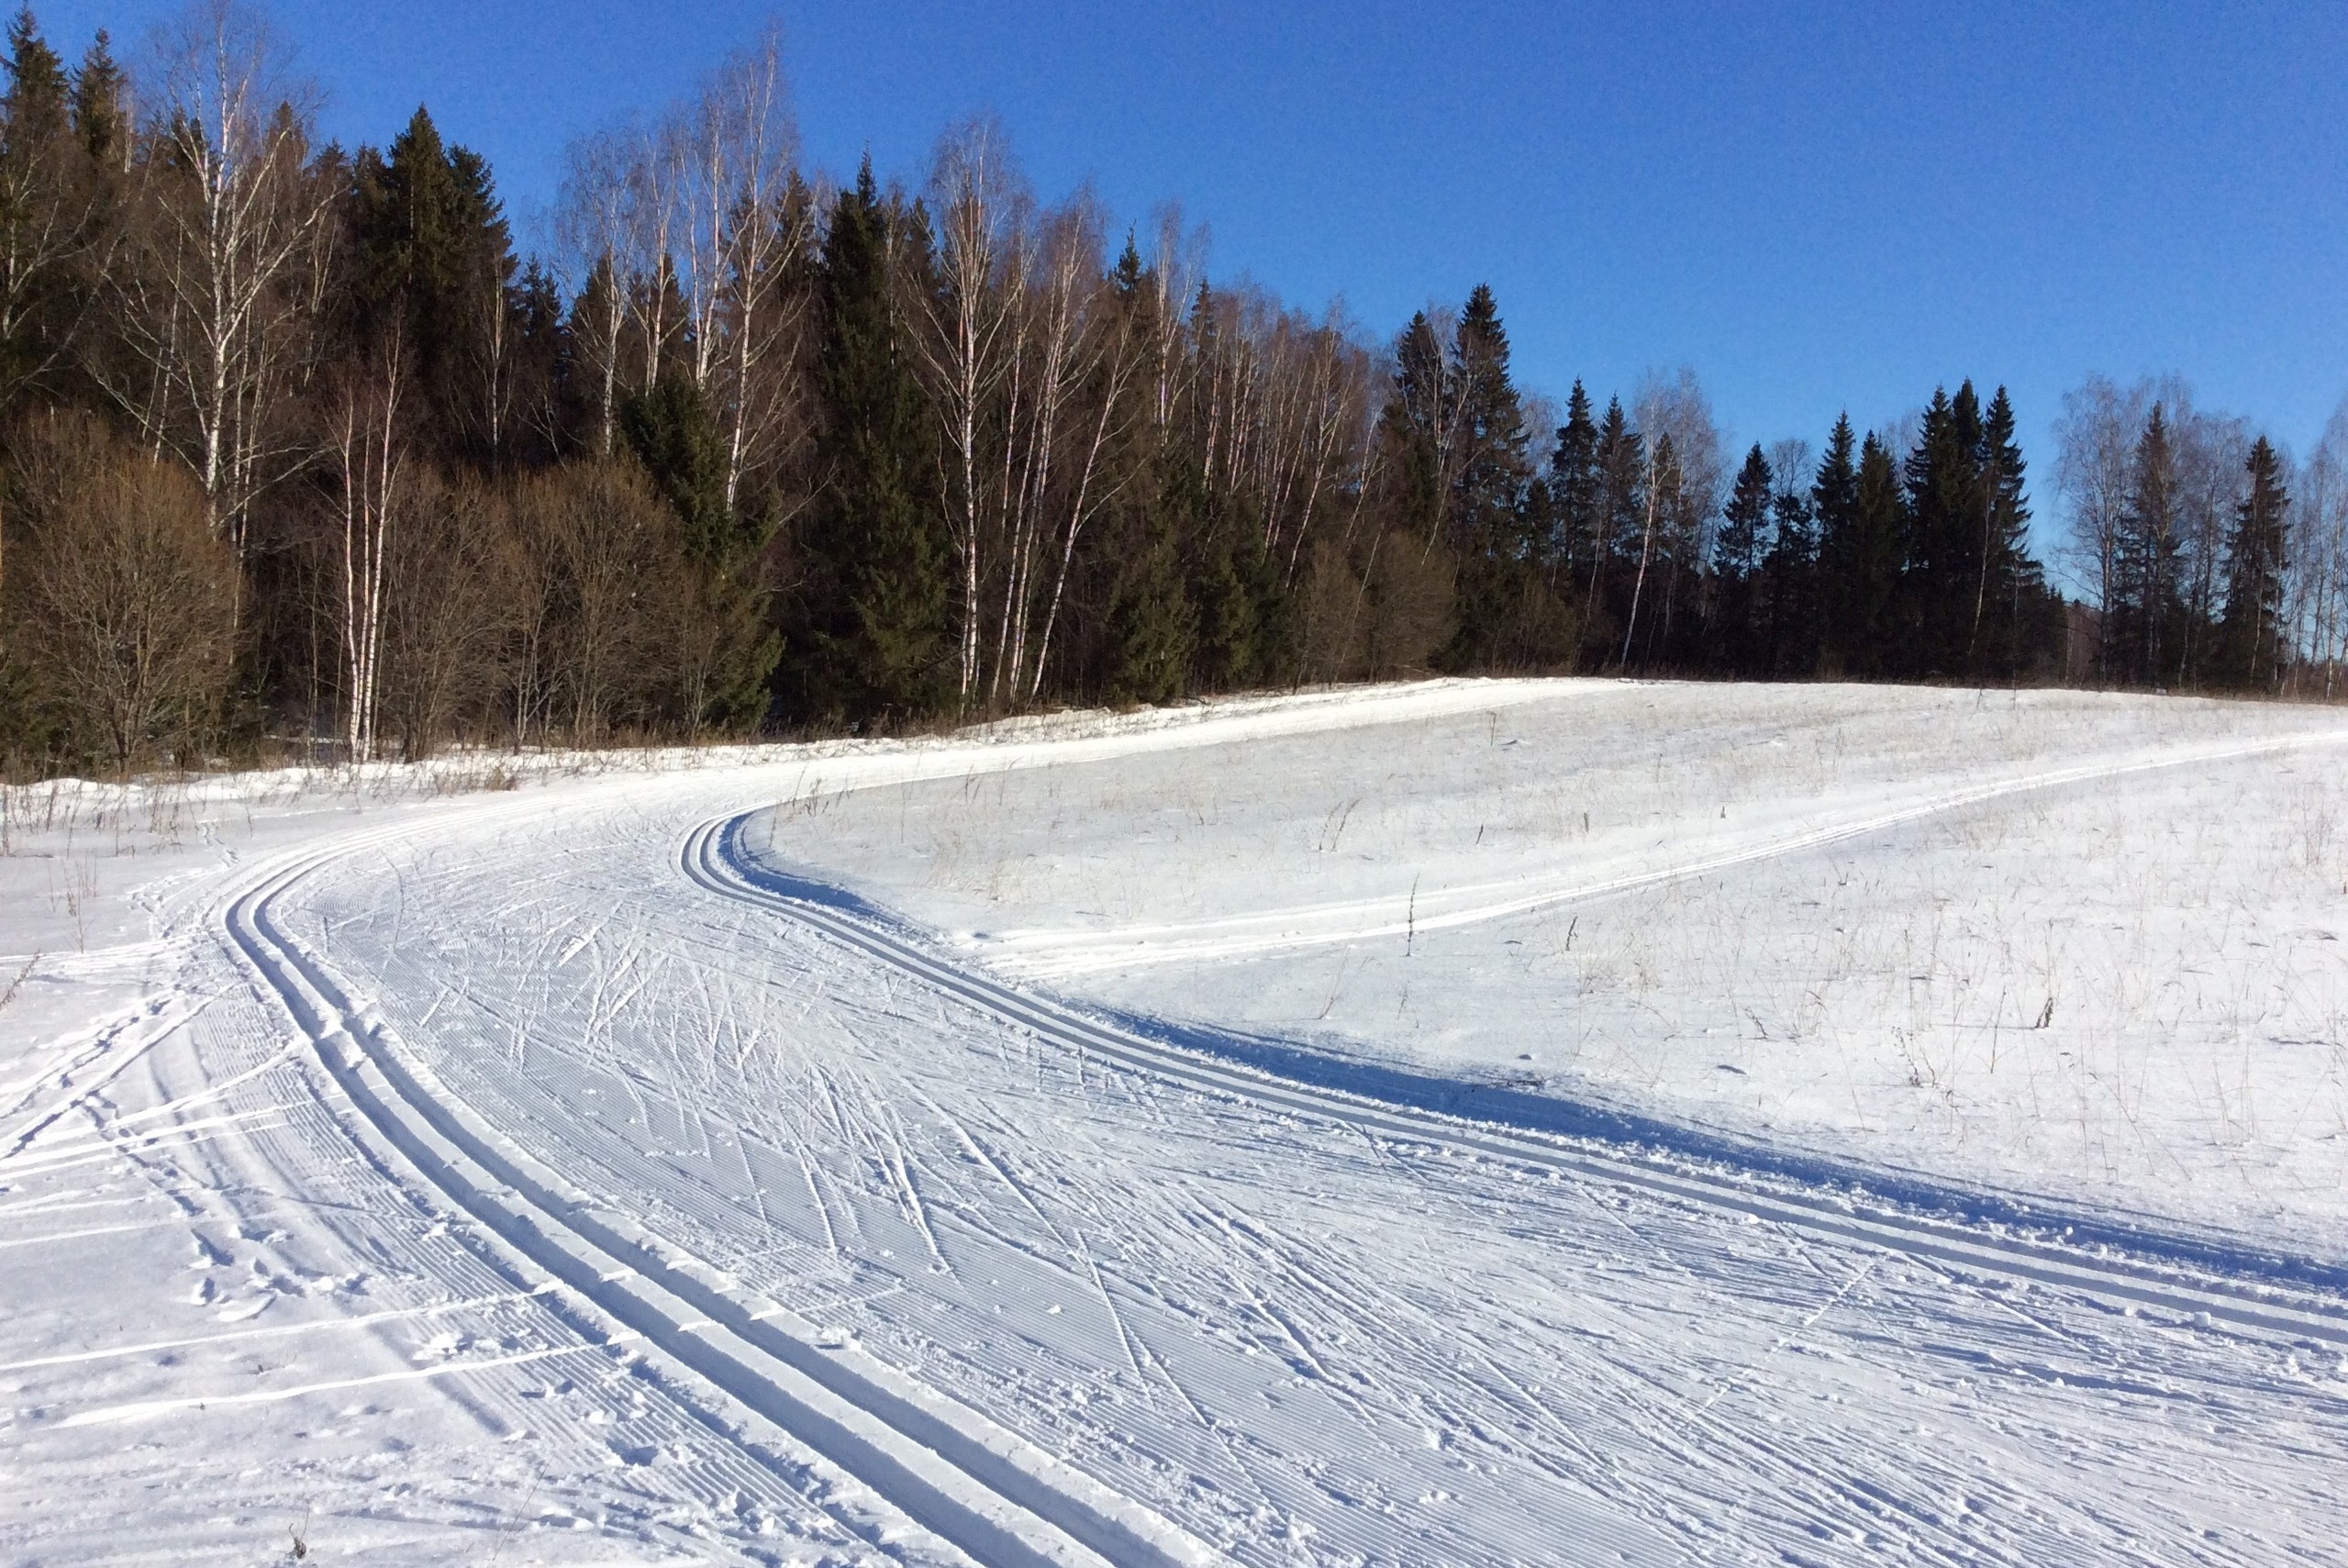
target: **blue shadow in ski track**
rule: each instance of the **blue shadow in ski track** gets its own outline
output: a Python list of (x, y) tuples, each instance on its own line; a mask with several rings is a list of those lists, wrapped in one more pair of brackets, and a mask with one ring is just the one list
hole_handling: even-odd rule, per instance
[(892, 913), (843, 888), (793, 874), (762, 860), (742, 841), (742, 832), (755, 812), (729, 818), (718, 830), (718, 857), (733, 873), (764, 892), (852, 917), (866, 923), (876, 924), (898, 938), (913, 938), (920, 934)]
[[(2174, 1234), (2117, 1216), (2100, 1215), (2023, 1197), (1949, 1186), (1925, 1178), (1772, 1147), (1646, 1116), (1595, 1106), (1530, 1087), (1444, 1076), (1386, 1062), (1341, 1055), (1302, 1042), (1082, 1003), (1044, 993), (1054, 1005), (1137, 1037), (1304, 1085), (1374, 1102), (1506, 1128), (1602, 1143), (1627, 1151), (1687, 1161), (1735, 1173), (1764, 1174), (1964, 1224), (2005, 1226), (2085, 1248), (2105, 1247), (2137, 1256), (2232, 1275), (2348, 1292), (2348, 1264), (2277, 1252), (2212, 1238)], [(741, 841), (742, 817), (722, 829), (719, 852), (733, 872), (764, 891), (856, 917), (959, 965), (960, 959), (936, 951), (929, 933), (845, 889), (787, 873), (763, 862)]]
[(1433, 1074), (1387, 1063), (1338, 1055), (1295, 1041), (1056, 999), (1061, 1005), (1135, 1035), (1187, 1051), (1240, 1064), (1268, 1075), (1372, 1101), (1517, 1129), (1598, 1142), (1627, 1151), (1692, 1162), (1728, 1174), (1762, 1174), (1891, 1204), (1942, 1220), (2014, 1228), (2079, 1248), (2106, 1247), (2138, 1256), (2257, 1279), (2348, 1292), (2348, 1264), (2267, 1251), (2219, 1239), (2174, 1234), (2120, 1217), (2066, 1208), (2059, 1204), (1944, 1185), (1928, 1179), (1769, 1146), (1656, 1118), (1579, 1102), (1544, 1090)]

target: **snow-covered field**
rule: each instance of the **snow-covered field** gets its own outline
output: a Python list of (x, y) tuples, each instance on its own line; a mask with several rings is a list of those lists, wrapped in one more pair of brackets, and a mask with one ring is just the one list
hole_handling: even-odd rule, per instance
[(2064, 694), (1456, 682), (1020, 723), (952, 740), (223, 780), (191, 789), (14, 792), (0, 831), (0, 1560), (29, 1562), (2348, 1562), (2348, 719), (2325, 710)]

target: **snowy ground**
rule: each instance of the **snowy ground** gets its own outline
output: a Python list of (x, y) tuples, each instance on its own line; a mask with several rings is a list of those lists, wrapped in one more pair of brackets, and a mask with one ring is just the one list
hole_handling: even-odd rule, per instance
[(1261, 1032), (1355, 1059), (1412, 1064), (1974, 1184), (2063, 1195), (2348, 1256), (2348, 717), (2321, 709), (2055, 693), (1529, 682), (1497, 687), (1488, 706), (1413, 722), (808, 799), (778, 818), (769, 851), (940, 930), (996, 971), (1146, 1013)]
[(267, 1562), (301, 1540), (318, 1561), (2338, 1562), (2348, 1460), (2342, 1055), (2341, 719), (2321, 710), (2033, 695), (1465, 682), (1007, 728), (954, 742), (694, 754), (587, 773), (547, 762), (515, 780), (466, 762), (328, 786), (286, 776), (179, 792), (10, 796), (1, 891), (0, 1558)]

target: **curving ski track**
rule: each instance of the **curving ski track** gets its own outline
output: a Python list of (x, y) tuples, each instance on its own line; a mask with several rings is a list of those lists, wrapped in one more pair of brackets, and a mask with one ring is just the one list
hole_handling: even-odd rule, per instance
[[(742, 851), (740, 811), (687, 821), (619, 794), (612, 873), (535, 895), (514, 886), (531, 862), (497, 827), (545, 816), (525, 801), (470, 813), (483, 858), (438, 905), (409, 872), (433, 870), (428, 837), (413, 827), (358, 836), (256, 874), (218, 913), (227, 936), (296, 1019), (340, 1093), (409, 1168), (505, 1249), (700, 1377), (733, 1407), (780, 1427), (979, 1563), (1528, 1558), (1599, 1544), (1630, 1561), (1669, 1561), (1765, 1544), (1783, 1561), (1855, 1560), (1895, 1540), (1920, 1561), (2011, 1562), (2102, 1529), (2085, 1555), (2166, 1562), (2156, 1499), (1997, 1497), (1963, 1455), (1908, 1456), (1963, 1505), (1908, 1497), (1895, 1473), (1712, 1414), (1719, 1401), (1764, 1396), (1771, 1358), (1794, 1353), (1828, 1314), (1864, 1307), (1895, 1256), (2098, 1367), (2112, 1397), (2143, 1400), (2174, 1385), (2210, 1410), (2275, 1392), (2267, 1373), (2209, 1370), (2208, 1328), (2219, 1324), (2300, 1348), (2348, 1345), (2348, 1310), (2284, 1277), (2180, 1267), (2174, 1257), (2082, 1248), (1856, 1201), (1849, 1195), (1473, 1121), (1263, 1073), (1114, 1024), (957, 965), (872, 911), (756, 863)], [(1009, 1151), (999, 1139), (1067, 1086), (1080, 1098), (1102, 1092), (1086, 1073), (1129, 1078), (1116, 1102), (1182, 1149), (1181, 1095), (1237, 1124), (1231, 1141), (1197, 1147), (1210, 1162), (1272, 1132), (1325, 1158), (1340, 1137), (1452, 1223), (1514, 1199), (1527, 1176), (1586, 1195), (1658, 1273), (1684, 1273), (1703, 1293), (1784, 1294), (1784, 1322), (1693, 1382), (1641, 1354), (1543, 1351), (1545, 1364), (1614, 1389), (1629, 1413), (1558, 1411), (1491, 1333), (1589, 1334), (1513, 1294), (1480, 1327), (1446, 1321), (1445, 1299), (1346, 1276), (1342, 1248), (1318, 1254), (1296, 1219), (1257, 1220), (1240, 1205), (1252, 1181), (1185, 1194), (1180, 1211), (1134, 1207), (1128, 1230), (1178, 1220), (1198, 1233), (1094, 1235), (1032, 1168), (1049, 1150)], [(898, 1234), (970, 1296), (987, 1266), (1093, 1295), (1096, 1351), (1047, 1339), (1002, 1366), (955, 1366), (957, 1387), (886, 1357), (843, 1341), (721, 1248), (788, 1230), (862, 1281), (867, 1303), (924, 1286), (878, 1240), (885, 1216), (847, 1186), (861, 1172), (905, 1218)], [(853, 1080), (808, 1065), (802, 1131), (782, 1130), (780, 1070), (748, 1086), (717, 1073), (719, 1038), (736, 1041), (735, 1068), (774, 1047), (747, 1009), (777, 984), (767, 969), (731, 989), (698, 975), (699, 998), (676, 1016), (707, 1035), (707, 1063), (678, 1065), (675, 1023), (618, 1021), (678, 1001), (689, 981), (647, 951), (741, 954), (794, 927), (842, 958), (792, 950), (793, 963), (878, 992), (863, 1024), (896, 1040), (935, 1040), (942, 1073), (900, 1084), (942, 1132), (919, 1147), (891, 1104), (858, 1106)], [(2296, 1440), (2317, 1473), (2256, 1471), (2247, 1493), (2300, 1511), (2333, 1498), (2320, 1455), (2348, 1452), (2339, 1396), (2320, 1394)], [(698, 1134), (714, 1170), (728, 1117), (747, 1189), (651, 1195), (692, 1238), (627, 1203)], [(1228, 1382), (1268, 1344), (1322, 1413), (1252, 1432)], [(1472, 1453), (1487, 1516), (1467, 1520), (1443, 1486), (1409, 1502), (1396, 1480), (1460, 1467), (1402, 1451), (1395, 1429), (1414, 1421)], [(1053, 1401), (1081, 1362), (1151, 1423), (1134, 1453)], [(1283, 1473), (1278, 1447), (1340, 1416), (1355, 1422), (1376, 1484), (1340, 1480), (1320, 1458)], [(477, 940), (506, 945), (462, 969), (402, 933), (409, 902), (469, 912)], [(2153, 1370), (2113, 1371), (2094, 1318), (2146, 1310), (2163, 1325)], [(637, 1099), (622, 1133), (574, 1119), (594, 1074)], [(777, 1164), (794, 1146), (806, 1195), (789, 1218), (772, 1212), (757, 1164)], [(1246, 1309), (1248, 1344), (1182, 1296), (1205, 1281)], [(2154, 1463), (2189, 1477), (2205, 1440), (2161, 1425)], [(1499, 1518), (1489, 1502), (1528, 1484), (1550, 1489), (1542, 1518)], [(1039, 1102), (989, 1126), (978, 1117), (1028, 1070)], [(2024, 1358), (2017, 1376), (2078, 1396), (2097, 1382)], [(1731, 1254), (1714, 1220), (1757, 1226), (1770, 1256)], [(991, 1194), (921, 1195), (951, 1176), (945, 1149)], [(488, 1077), (490, 1031), (511, 1027), (516, 1071)], [(595, 980), (559, 993), (555, 977), (583, 951), (598, 962)], [(1818, 1275), (1814, 1298), (1768, 1278), (1793, 1260)], [(2009, 1361), (1986, 1337), (1943, 1354), (1993, 1367)], [(990, 1072), (962, 1102), (938, 1103), (965, 1062)], [(662, 890), (657, 841), (700, 907)], [(1606, 1431), (1653, 1442), (1645, 1462), (1605, 1451)], [(670, 1029), (665, 1083), (648, 1069), (660, 1026)], [(742, 912), (720, 941), (707, 935), (713, 905)], [(829, 1121), (844, 1153), (818, 1148), (803, 1129)], [(2053, 1303), (2010, 1297), (1998, 1280), (2049, 1291)], [(531, 1083), (526, 1058), (562, 1081), (561, 1095)], [(2254, 1540), (2201, 1560), (2260, 1561)], [(2130, 1432), (2098, 1458), (2118, 1464), (2142, 1432)], [(1187, 1321), (1204, 1348), (1165, 1336)], [(2108, 1304), (2083, 1320), (2068, 1300)]]
[[(1258, 1072), (1114, 1027), (1049, 997), (1011, 987), (940, 956), (879, 921), (844, 914), (821, 887), (767, 872), (742, 851), (740, 831), (755, 813), (704, 823), (686, 841), (681, 861), (687, 875), (717, 894), (750, 900), (877, 959), (926, 985), (1078, 1051), (1263, 1107), (1313, 1116), (1367, 1130), (1621, 1184), (1798, 1228), (1845, 1241), (2229, 1322), (2239, 1327), (2348, 1345), (2348, 1304), (2287, 1289), (2285, 1279), (2324, 1270), (2313, 1262), (2234, 1257), (2246, 1273), (2269, 1261), (2274, 1276), (2185, 1278), (2154, 1259), (2076, 1248), (1882, 1209), (1864, 1213), (1850, 1195), (1756, 1184), (1751, 1173), (1730, 1174), (1638, 1162), (1408, 1106), (1385, 1103)], [(2164, 1249), (2174, 1254), (2202, 1256), (2214, 1250), (2178, 1240)], [(2074, 1230), (2094, 1223), (2081, 1216)]]
[(510, 1248), (745, 1407), (807, 1444), (981, 1563), (1014, 1568), (1099, 1563), (1172, 1565), (1208, 1561), (1212, 1555), (1163, 1522), (1063, 1469), (977, 1415), (887, 1381), (792, 1328), (775, 1304), (748, 1296), (711, 1271), (678, 1262), (632, 1218), (599, 1205), (418, 1081), (382, 1017), (354, 1006), (322, 963), (288, 937), (272, 915), (277, 898), (332, 861), (321, 855), (274, 874), (226, 906), (227, 934), (282, 998), (342, 1091), (421, 1176)]

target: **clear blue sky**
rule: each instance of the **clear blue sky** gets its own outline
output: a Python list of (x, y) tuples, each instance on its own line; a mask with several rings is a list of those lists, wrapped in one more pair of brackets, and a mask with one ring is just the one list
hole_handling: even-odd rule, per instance
[[(1495, 286), (1526, 385), (1559, 397), (1577, 374), (1602, 398), (1652, 367), (1695, 366), (1733, 440), (1821, 435), (1838, 409), (1881, 423), (1965, 375), (2013, 388), (2045, 514), (2053, 506), (2048, 426), (2062, 393), (2086, 374), (2182, 371), (2208, 405), (2243, 413), (2303, 451), (2348, 388), (2348, 5), (1890, 5), (1344, 6), (814, 3), (317, 4), (266, 6), (327, 95), (326, 128), (346, 141), (384, 141), (422, 100), (450, 137), (488, 154), (527, 244), (572, 134), (673, 96), (772, 15), (783, 24), (802, 137), (815, 164), (845, 172), (868, 145), (882, 170), (914, 176), (940, 126), (984, 108), (1000, 113), (1040, 194), (1053, 197), (1088, 176), (1124, 219), (1173, 197), (1213, 229), (1212, 273), (1247, 276), (1314, 308), (1336, 298), (1383, 338), (1428, 300), (1456, 302), (1479, 280)], [(45, 31), (70, 59), (103, 22), (133, 54), (167, 5), (73, 2), (39, 7)]]

